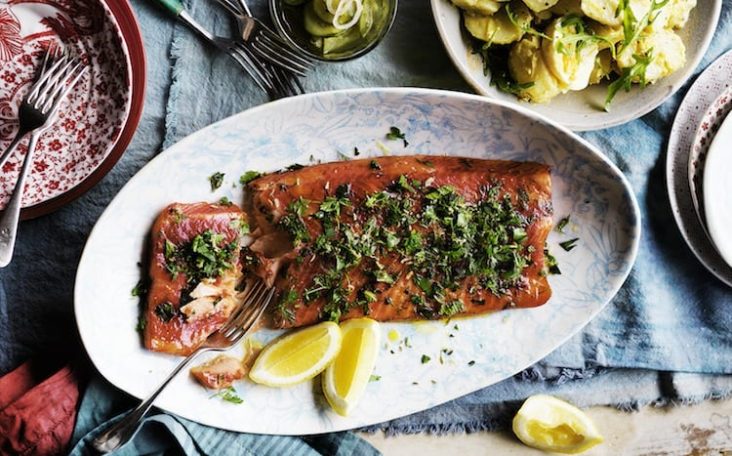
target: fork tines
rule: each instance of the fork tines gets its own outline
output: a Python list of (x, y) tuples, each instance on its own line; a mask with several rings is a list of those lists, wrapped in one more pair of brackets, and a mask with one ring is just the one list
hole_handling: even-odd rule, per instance
[(257, 321), (261, 316), (274, 296), (275, 288), (273, 287), (268, 288), (261, 280), (257, 279), (249, 285), (242, 294), (242, 305), (236, 310), (232, 314), (227, 322), (219, 329), (219, 333), (233, 343), (245, 335)]
[(308, 70), (312, 68), (312, 61), (293, 50), (277, 35), (265, 27), (261, 26), (258, 33), (255, 34), (251, 42), (252, 49), (262, 58), (299, 75), (304, 76)]

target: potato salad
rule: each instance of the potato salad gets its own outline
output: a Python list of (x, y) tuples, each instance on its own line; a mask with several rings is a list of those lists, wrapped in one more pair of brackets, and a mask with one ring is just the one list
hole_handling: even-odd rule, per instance
[(633, 84), (644, 86), (655, 82), (681, 68), (686, 62), (684, 43), (676, 32), (686, 24), (691, 10), (696, 6), (696, 0), (451, 0), (453, 4), (462, 10), (464, 27), (474, 40), (474, 50), (482, 56), (486, 75), (491, 74), (491, 83), (499, 89), (531, 102), (544, 103), (563, 93), (582, 90), (590, 85), (608, 81), (608, 88), (605, 106), (606, 111), (619, 90), (631, 90)]

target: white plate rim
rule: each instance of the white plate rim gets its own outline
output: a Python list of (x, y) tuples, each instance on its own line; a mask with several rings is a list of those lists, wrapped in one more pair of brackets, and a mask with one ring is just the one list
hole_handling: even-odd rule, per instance
[[(682, 75), (676, 83), (671, 85), (664, 96), (655, 103), (626, 112), (615, 120), (594, 124), (589, 122), (585, 125), (561, 124), (573, 131), (589, 131), (605, 129), (624, 124), (641, 117), (656, 109), (678, 91), (691, 77), (704, 56), (705, 52), (699, 52), (695, 58), (687, 63), (684, 71), (678, 74)], [(456, 50), (448, 41), (446, 28), (438, 13), (439, 2), (448, 2), (448, 0), (430, 0), (433, 18), (437, 28), (439, 37), (453, 64), (463, 78), (473, 89), (477, 93), (495, 100), (492, 94), (484, 90), (482, 86), (461, 63)], [(722, 7), (722, 0), (712, 0), (714, 9), (712, 23), (705, 29), (702, 41), (702, 49), (707, 50), (717, 29)], [(522, 107), (517, 100), (510, 104)]]
[[(531, 359), (530, 365), (538, 362), (579, 332), (602, 311), (615, 296), (626, 281), (636, 263), (642, 232), (642, 217), (636, 196), (630, 183), (620, 169), (594, 145), (567, 128), (531, 110), (503, 101), (472, 94), (442, 90), (404, 87), (405, 88), (380, 88), (348, 89), (311, 93), (292, 98), (283, 99), (257, 106), (230, 116), (190, 134), (173, 145), (181, 146), (193, 140), (192, 136), (201, 134), (217, 125), (235, 117), (246, 114), (251, 115), (266, 109), (272, 109), (273, 105), (287, 105), (288, 100), (328, 96), (361, 94), (375, 92), (390, 95), (424, 95), (447, 96), (461, 100), (492, 104), (518, 112), (531, 120), (545, 124), (560, 131), (587, 148), (593, 156), (605, 164), (614, 173), (627, 196), (632, 209), (633, 229), (630, 237), (628, 259), (628, 268), (622, 280), (618, 280), (608, 293), (609, 298), (591, 313), (584, 324), (567, 333), (557, 345)], [(80, 284), (80, 276), (77, 272), (74, 288), (74, 313), (78, 331), (85, 349), (90, 340), (80, 322), (80, 309), (78, 305)], [(99, 221), (114, 210), (113, 200), (98, 219), (90, 233), (79, 261), (80, 266), (88, 255), (89, 240), (93, 238), (99, 227)], [(141, 169), (125, 185), (120, 192), (132, 182), (134, 178), (143, 173), (150, 163), (166, 159), (167, 155), (175, 153), (172, 146), (159, 154)], [(115, 381), (97, 368), (100, 364), (97, 357), (87, 350), (87, 354), (95, 367), (106, 380), (116, 387)], [(236, 432), (243, 432), (233, 427), (228, 427), (198, 419), (199, 423)], [(307, 433), (311, 435), (353, 429), (353, 426)], [(442, 401), (435, 406), (476, 391), (474, 388), (464, 391), (460, 391), (458, 396)], [(408, 415), (406, 414), (385, 417), (384, 421)], [(274, 435), (304, 435), (301, 433), (287, 432)], [(491, 384), (491, 385), (511, 376), (507, 375)], [(140, 395), (128, 392), (139, 399)]]

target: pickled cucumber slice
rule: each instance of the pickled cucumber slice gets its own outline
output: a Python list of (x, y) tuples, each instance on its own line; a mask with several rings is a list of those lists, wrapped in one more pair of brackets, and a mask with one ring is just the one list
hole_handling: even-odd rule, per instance
[(315, 10), (315, 5), (316, 1), (313, 1), (304, 7), (304, 25), (307, 32), (314, 37), (334, 36), (342, 32), (330, 23), (323, 21), (318, 15)]

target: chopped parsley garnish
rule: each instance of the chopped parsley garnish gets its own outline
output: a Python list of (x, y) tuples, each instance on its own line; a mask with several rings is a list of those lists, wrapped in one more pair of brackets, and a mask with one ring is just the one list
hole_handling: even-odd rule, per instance
[(571, 251), (575, 246), (576, 248), (576, 244), (579, 239), (580, 238), (575, 238), (562, 242), (559, 243), (560, 247), (561, 247), (566, 251)]
[(464, 311), (464, 307), (462, 301), (455, 300), (448, 303), (444, 303), (440, 305), (439, 311), (439, 315), (443, 317), (450, 317), (463, 311)]
[(390, 129), (389, 133), (386, 134), (386, 138), (389, 140), (397, 140), (401, 139), (403, 142), (405, 149), (409, 144), (404, 133), (402, 133), (400, 129), (398, 127), (392, 126)]
[(372, 374), (369, 379), (370, 382), (375, 382), (380, 380), (381, 378), (381, 376), (373, 374)]
[(424, 364), (428, 363), (431, 359), (430, 357), (424, 354), (421, 357), (421, 363)]
[(211, 187), (211, 191), (215, 191), (216, 190), (222, 186), (225, 175), (226, 174), (219, 172), (217, 172), (213, 174), (208, 178)]
[(146, 327), (147, 323), (146, 317), (143, 315), (138, 316), (138, 320), (137, 324), (135, 328), (136, 331), (141, 333), (144, 332)]
[(285, 168), (288, 171), (293, 171), (298, 170), (304, 168), (304, 166), (300, 164), (296, 163), (291, 165), (290, 165)]
[(476, 361), (472, 360), (468, 362), (468, 366), (472, 366), (476, 363), (474, 362)]
[(555, 257), (545, 248), (544, 252), (546, 260), (546, 266), (548, 274), (561, 275), (561, 271), (558, 266), (558, 263)]
[(167, 302), (157, 305), (154, 311), (155, 315), (163, 321), (167, 322), (176, 316), (177, 312), (171, 303)]
[[(382, 293), (398, 282), (411, 281), (416, 285), (407, 297), (418, 315), (427, 318), (448, 318), (465, 311), (457, 292), (469, 277), (476, 277), (470, 292), (486, 293), (501, 296), (523, 283), (522, 273), (531, 262), (532, 245), (528, 245), (527, 228), (530, 222), (516, 207), (508, 194), (502, 194), (500, 185), (494, 183), (481, 189), (481, 200), (469, 203), (451, 186), (436, 187), (403, 175), (393, 181), (387, 190), (364, 195), (357, 201), (352, 198), (350, 186), (340, 186), (319, 203), (316, 212), (311, 212), (315, 203), (300, 198), (290, 203), (278, 223), (289, 235), (297, 250), (300, 263), (317, 261), (318, 269), (312, 279), (301, 290), (289, 292), (282, 296), (276, 314), (284, 320), (291, 320), (293, 308), (320, 300), (320, 318), (337, 321), (352, 309), (359, 309), (367, 315), (373, 303), (391, 303), (391, 297)], [(365, 281), (354, 285), (350, 272), (361, 267)], [(406, 265), (407, 271), (403, 274), (392, 266), (398, 263)]]
[(565, 228), (566, 228), (570, 221), (570, 215), (568, 215), (560, 220), (556, 226), (555, 230), (560, 233), (563, 233)]
[(256, 179), (262, 175), (260, 172), (256, 171), (250, 170), (241, 175), (239, 181), (241, 185), (246, 185), (250, 182)]
[(379, 164), (376, 160), (371, 160), (369, 164), (370, 168), (376, 170), (381, 170), (381, 166)]
[(229, 386), (229, 387), (222, 389), (209, 397), (212, 398), (217, 397), (225, 401), (235, 404), (240, 404), (244, 402), (242, 398), (238, 394), (236, 390), (235, 390), (233, 386)]
[(358, 147), (354, 147), (354, 156), (358, 156), (360, 155), (360, 151), (359, 151)]
[(144, 281), (143, 280), (139, 280), (136, 285), (135, 285), (131, 291), (131, 296), (135, 297), (139, 297), (143, 296), (148, 292), (147, 287)]
[(219, 200), (218, 204), (224, 206), (231, 206), (233, 203), (230, 201), (228, 197), (224, 196)]
[(232, 262), (237, 242), (224, 243), (224, 235), (208, 230), (203, 233), (194, 237), (189, 243), (178, 247), (166, 239), (164, 247), (164, 256), (167, 270), (175, 278), (180, 273), (185, 273), (188, 283), (197, 283), (206, 278), (219, 277), (224, 271), (232, 268)]

